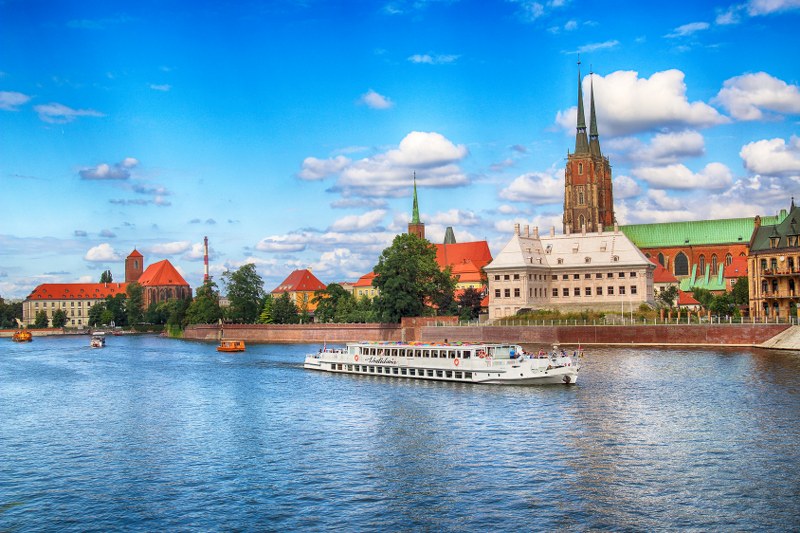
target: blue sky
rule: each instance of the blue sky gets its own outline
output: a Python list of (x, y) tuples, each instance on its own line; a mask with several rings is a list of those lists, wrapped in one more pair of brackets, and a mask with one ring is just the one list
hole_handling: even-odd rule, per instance
[(43, 282), (97, 281), (105, 268), (123, 280), (122, 260), (135, 246), (149, 263), (168, 258), (195, 288), (202, 281), (202, 236), (210, 238), (212, 276), (254, 262), (270, 291), (294, 269), (310, 267), (323, 282), (352, 281), (372, 269), (381, 251), (410, 219), (412, 174), (416, 171), (422, 217), (431, 241), (440, 242), (447, 226), (453, 226), (458, 240), (487, 239), (494, 254), (507, 242), (515, 222), (560, 230), (565, 156), (573, 147), (578, 55), (586, 92), (592, 69), (601, 145), (613, 166), (616, 217), (623, 224), (772, 214), (787, 206), (800, 181), (800, 75), (793, 47), (800, 18), (799, 0), (647, 2), (526, 1), (394, 1), (154, 2), (0, 0), (0, 181), (2, 189), (0, 236), (0, 297), (21, 299)]

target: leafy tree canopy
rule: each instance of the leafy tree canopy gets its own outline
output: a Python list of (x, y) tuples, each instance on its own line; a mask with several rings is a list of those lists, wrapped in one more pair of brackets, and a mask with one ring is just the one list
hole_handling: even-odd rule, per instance
[(126, 291), (127, 299), (127, 322), (129, 325), (140, 324), (144, 319), (144, 311), (143, 307), (144, 303), (144, 288), (137, 282), (132, 282), (128, 284)]
[(749, 304), (749, 292), (748, 277), (739, 277), (731, 290), (731, 295), (735, 304), (740, 306)]
[(658, 302), (664, 307), (669, 308), (673, 307), (679, 295), (679, 288), (675, 285), (671, 285), (659, 293), (657, 297)]
[(57, 328), (63, 328), (67, 324), (68, 320), (67, 314), (64, 310), (59, 308), (53, 313), (52, 320), (52, 327)]
[(42, 310), (37, 312), (35, 316), (34, 325), (35, 328), (44, 328), (48, 327), (49, 322), (46, 311)]
[(479, 317), (481, 308), (482, 294), (477, 288), (470, 287), (465, 289), (458, 299), (459, 316), (461, 320), (467, 321), (476, 319)]
[(273, 322), (277, 324), (291, 324), (299, 322), (300, 316), (299, 318), (298, 309), (295, 303), (289, 296), (288, 292), (284, 292), (280, 297), (274, 299), (272, 307)]
[(260, 315), (266, 293), (263, 287), (263, 280), (257, 272), (255, 265), (249, 263), (244, 265), (235, 271), (226, 271), (222, 276), (227, 286), (227, 295), (231, 305), (228, 311), (228, 317), (232, 322), (255, 323)]
[(112, 283), (113, 279), (112, 275), (110, 270), (105, 270), (101, 275), (100, 279), (100, 283)]
[(347, 306), (353, 303), (353, 295), (347, 291), (340, 285), (336, 283), (332, 283), (322, 290), (316, 291), (312, 303), (316, 304), (315, 316), (316, 322), (335, 322), (338, 309), (342, 306)]
[(202, 286), (197, 288), (196, 292), (196, 296), (187, 309), (185, 319), (186, 324), (205, 324), (218, 322), (223, 315), (222, 309), (219, 304), (219, 295), (216, 284), (212, 281), (208, 279)]

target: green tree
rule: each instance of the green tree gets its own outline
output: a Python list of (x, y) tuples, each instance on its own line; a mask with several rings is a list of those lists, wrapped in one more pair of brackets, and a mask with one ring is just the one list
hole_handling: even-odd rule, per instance
[(692, 291), (693, 292), (693, 296), (701, 305), (703, 309), (709, 309), (714, 298), (713, 294), (709, 290), (695, 287)]
[(312, 303), (316, 304), (315, 317), (315, 321), (324, 323), (337, 321), (338, 310), (340, 306), (345, 306), (353, 300), (353, 295), (347, 291), (339, 284), (335, 283), (331, 283), (323, 290), (316, 291)]
[[(104, 302), (99, 302), (91, 306), (89, 310), (89, 326), (96, 326), (102, 323), (102, 316), (106, 309)], [(112, 318), (113, 318), (113, 313), (111, 314)]]
[(141, 323), (144, 319), (144, 311), (143, 307), (144, 301), (144, 288), (137, 282), (132, 282), (128, 284), (126, 291), (127, 299), (127, 303), (126, 307), (127, 311), (127, 325), (133, 325)]
[(100, 283), (111, 283), (113, 282), (113, 278), (110, 270), (105, 270), (101, 275), (100, 279)]
[(378, 321), (378, 316), (375, 302), (366, 295), (362, 295), (355, 303), (352, 313), (342, 322), (365, 323), (369, 323)]
[(267, 294), (264, 299), (261, 313), (260, 313), (258, 322), (262, 324), (270, 324), (274, 322), (273, 315), (273, 308), (275, 299), (271, 294)]
[(436, 261), (436, 249), (433, 244), (412, 234), (402, 234), (395, 237), (391, 245), (383, 251), (374, 270), (376, 275), (372, 283), (380, 292), (375, 301), (375, 307), (379, 320), (386, 322), (399, 322), (402, 317), (413, 317), (431, 314), (430, 304), (446, 295), (448, 288), (447, 276), (443, 276)]
[(165, 303), (168, 310), (169, 314), (166, 322), (167, 326), (171, 326), (177, 328), (182, 328), (185, 324), (186, 314), (191, 301), (190, 299), (184, 299), (180, 298), (170, 300)]
[(52, 327), (57, 328), (63, 328), (66, 324), (68, 320), (67, 315), (65, 311), (59, 308), (53, 313), (52, 318)]
[(228, 311), (228, 318), (234, 322), (249, 323), (255, 323), (262, 309), (263, 301), (266, 295), (263, 285), (263, 280), (257, 273), (255, 265), (249, 263), (244, 265), (237, 270), (232, 272), (228, 270), (222, 275), (227, 287), (227, 295), (230, 302), (230, 307)]
[(432, 293), (430, 297), (430, 302), (433, 306), (436, 315), (441, 316), (452, 316), (458, 314), (458, 305), (455, 296), (455, 288), (457, 283), (457, 279), (451, 275), (451, 270), (449, 266), (444, 270), (440, 270), (434, 280)]
[(472, 287), (468, 287), (458, 298), (459, 318), (465, 321), (474, 320), (479, 317), (481, 309), (482, 295), (481, 291)]
[(101, 323), (111, 325), (113, 321), (113, 326), (124, 326), (128, 324), (127, 320), (128, 316), (127, 305), (127, 299), (125, 294), (117, 294), (113, 296), (106, 296), (105, 303), (106, 310), (111, 313), (111, 319), (102, 321)]
[(709, 306), (709, 309), (715, 314), (721, 316), (739, 316), (740, 314), (732, 296), (730, 293), (724, 293), (714, 297)]
[(298, 309), (294, 301), (289, 296), (288, 292), (284, 292), (281, 296), (275, 299), (272, 307), (273, 321), (277, 324), (293, 324), (299, 321)]
[(679, 295), (679, 288), (675, 285), (671, 285), (659, 293), (657, 297), (658, 302), (664, 307), (669, 308), (673, 307)]
[(15, 328), (18, 326), (16, 319), (22, 319), (22, 302), (6, 303), (2, 297), (0, 297), (0, 328)]
[(170, 311), (168, 304), (168, 302), (152, 302), (145, 313), (144, 318), (145, 322), (150, 324), (161, 325), (166, 324), (169, 317)]
[(745, 306), (749, 304), (749, 292), (748, 277), (739, 277), (731, 290), (731, 295), (735, 304), (739, 306)]
[(219, 302), (219, 294), (213, 281), (209, 280), (196, 289), (196, 296), (187, 308), (185, 319), (186, 324), (202, 324), (215, 323), (219, 321), (223, 314)]
[(49, 322), (46, 311), (42, 310), (37, 312), (35, 316), (34, 325), (35, 328), (47, 328)]

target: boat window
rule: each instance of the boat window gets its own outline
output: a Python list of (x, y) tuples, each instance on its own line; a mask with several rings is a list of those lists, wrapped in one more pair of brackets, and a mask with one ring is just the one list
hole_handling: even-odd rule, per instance
[(404, 368), (399, 369), (401, 370), (401, 375), (407, 375), (407, 370), (408, 369)]
[(428, 371), (427, 369), (427, 376), (429, 377), (433, 377), (433, 370), (429, 369)]
[(399, 373), (399, 369), (397, 367), (393, 367), (392, 369), (392, 373), (395, 375), (397, 375)]
[(453, 375), (452, 371), (447, 371), (446, 370), (445, 375), (448, 378), (452, 378), (452, 373)]
[(472, 379), (472, 373), (470, 372), (465, 372), (465, 378), (468, 379)]
[(371, 366), (369, 368), (369, 372), (374, 373), (375, 371), (375, 367)]
[(347, 369), (348, 371), (352, 371), (353, 370), (353, 366), (351, 365), (347, 365)]
[(428, 358), (430, 357), (430, 351), (428, 350), (423, 350), (423, 357)]
[(412, 368), (410, 369), (409, 370), (409, 375), (414, 376), (415, 376), (415, 370), (416, 369)]
[(455, 378), (458, 379), (462, 379), (463, 376), (461, 372), (455, 372)]
[(443, 377), (443, 371), (441, 370), (437, 370), (436, 373), (436, 377)]

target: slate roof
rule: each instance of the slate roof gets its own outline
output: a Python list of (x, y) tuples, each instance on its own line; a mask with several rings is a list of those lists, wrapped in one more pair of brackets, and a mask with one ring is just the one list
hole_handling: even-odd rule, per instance
[(190, 286), (177, 270), (167, 259), (154, 263), (147, 267), (138, 280), (138, 283), (143, 286)]
[(108, 296), (113, 296), (126, 293), (128, 283), (48, 283), (41, 284), (34, 289), (27, 298), (27, 300), (63, 300), (104, 299)]
[[(687, 245), (712, 244), (730, 244), (737, 243), (748, 244), (755, 228), (755, 217), (741, 218), (646, 224), (638, 224), (619, 226), (620, 230), (640, 248), (678, 247)], [(765, 224), (775, 224), (785, 219), (787, 215), (785, 209), (780, 215), (761, 217), (762, 228)]]
[[(791, 208), (789, 214), (782, 220), (776, 223), (768, 223), (762, 218), (762, 225), (753, 233), (750, 248), (751, 253), (779, 248), (789, 248), (788, 235), (796, 236), (800, 235), (800, 208), (796, 207), (792, 201)], [(771, 246), (770, 239), (773, 237), (778, 237), (778, 243), (776, 247)], [(791, 247), (796, 249), (796, 246)]]
[(307, 269), (294, 270), (278, 287), (276, 287), (271, 294), (281, 294), (285, 292), (312, 292), (325, 289), (326, 285), (322, 283), (319, 279), (315, 277), (311, 271)]

